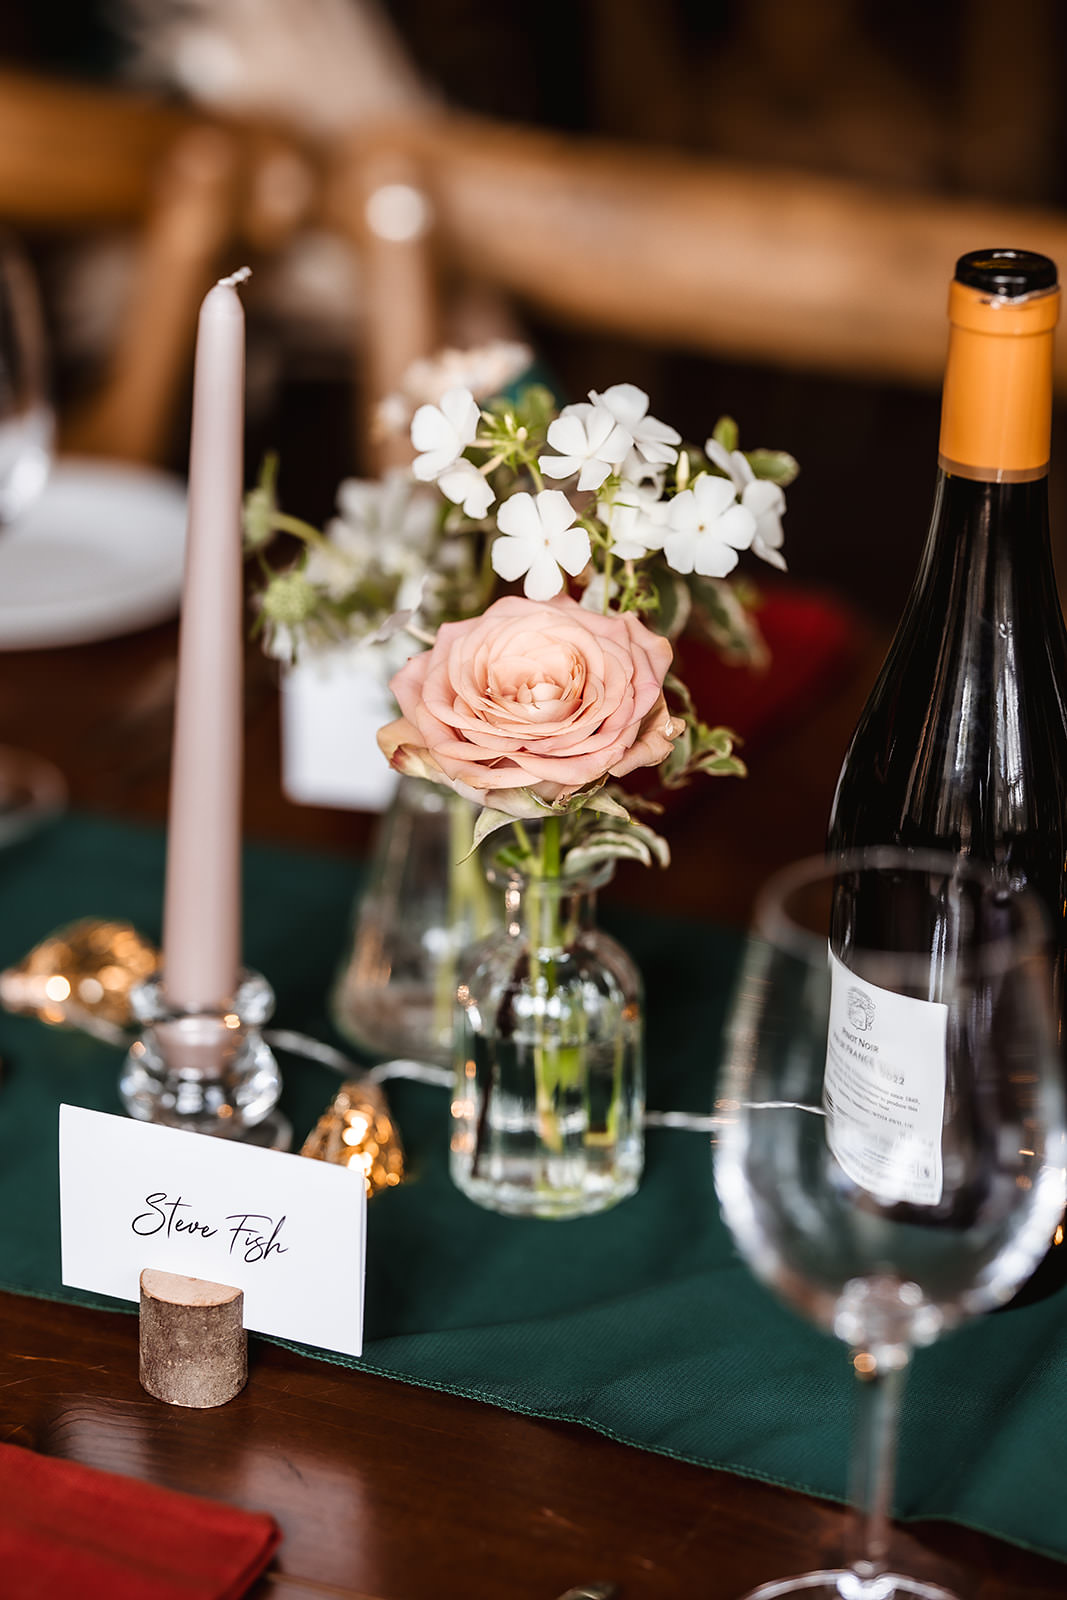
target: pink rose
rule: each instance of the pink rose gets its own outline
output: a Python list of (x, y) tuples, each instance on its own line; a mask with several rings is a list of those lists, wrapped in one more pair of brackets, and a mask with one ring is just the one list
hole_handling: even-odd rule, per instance
[(395, 769), (446, 784), (465, 796), (513, 815), (534, 817), (543, 809), (525, 790), (550, 805), (593, 783), (664, 761), (682, 727), (668, 713), (661, 686), (672, 661), (672, 646), (630, 613), (600, 615), (561, 595), (545, 604), (512, 595), (496, 601), (481, 617), (442, 625), (432, 648), (410, 659), (390, 682), (403, 715), (378, 733), (379, 744)]

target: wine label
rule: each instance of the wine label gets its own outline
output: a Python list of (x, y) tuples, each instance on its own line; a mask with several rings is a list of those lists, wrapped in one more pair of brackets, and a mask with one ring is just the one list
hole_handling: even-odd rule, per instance
[(943, 1180), (941, 1143), (946, 1077), (947, 1005), (899, 995), (858, 977), (830, 951), (831, 995), (823, 1100), (829, 1148), (847, 1176), (883, 1204), (935, 1205), (941, 1200)]

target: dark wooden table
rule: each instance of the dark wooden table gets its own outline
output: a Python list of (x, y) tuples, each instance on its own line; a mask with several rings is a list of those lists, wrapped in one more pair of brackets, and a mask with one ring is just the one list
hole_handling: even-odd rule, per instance
[[(273, 1569), (257, 1587), (257, 1596), (342, 1596), (359, 1600), (553, 1600), (570, 1586), (606, 1578), (619, 1583), (621, 1600), (687, 1596), (730, 1600), (758, 1581), (840, 1561), (846, 1539), (846, 1513), (805, 1496), (621, 1446), (579, 1427), (542, 1421), (325, 1364), (257, 1342), (247, 1390), (222, 1410), (189, 1413), (150, 1400), (137, 1383), (137, 1319), (0, 1294), (0, 1439), (274, 1514), (286, 1536)], [(169, 625), (130, 638), (66, 650), (0, 655), (0, 742), (36, 749), (66, 771), (75, 805), (135, 818), (164, 818), (176, 633)], [(637, 870), (621, 875), (618, 890), (626, 899), (740, 922), (766, 872), (799, 854), (819, 850), (840, 756), (882, 650), (872, 639), (834, 691), (773, 742), (751, 753), (753, 774), (745, 783), (716, 783), (671, 822), (676, 863), (665, 877)], [(1051, 1600), (1067, 1593), (1067, 1568), (946, 1524), (897, 1530), (893, 1556), (901, 1568), (953, 1587), (963, 1600)], [(276, 698), (268, 664), (249, 657), (246, 822), (252, 835), (356, 851), (367, 845), (369, 819), (289, 805), (279, 793)]]

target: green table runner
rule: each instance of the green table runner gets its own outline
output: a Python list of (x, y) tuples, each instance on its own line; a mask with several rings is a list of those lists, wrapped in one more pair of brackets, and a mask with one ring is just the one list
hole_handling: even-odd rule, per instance
[[(637, 1196), (602, 1216), (564, 1223), (503, 1218), (480, 1210), (452, 1189), (446, 1168), (446, 1093), (399, 1081), (387, 1088), (405, 1138), (412, 1181), (374, 1200), (369, 1217), (366, 1356), (327, 1359), (541, 1416), (577, 1421), (634, 1445), (836, 1498), (844, 1497), (851, 1382), (845, 1350), (777, 1305), (740, 1264), (716, 1212), (706, 1137), (665, 1130), (649, 1133), (646, 1178)], [(1067, 1297), (982, 1320), (918, 1356), (905, 1407), (897, 1512), (903, 1517), (949, 1517), (1066, 1560)], [(59, 1286), (56, 1108), (61, 1100), (115, 1112), (119, 1053), (76, 1033), (0, 1014), (0, 1287), (91, 1304), (116, 1304)], [(163, 853), (160, 833), (76, 817), (0, 857), (0, 966), (10, 965), (54, 927), (81, 915), (119, 916), (159, 935)], [(657, 1108), (707, 1110), (711, 1105), (716, 1043), (740, 948), (735, 936), (695, 923), (610, 910), (603, 919), (640, 961), (649, 993), (649, 1104)], [(323, 997), (343, 945), (360, 872), (351, 862), (251, 847), (245, 862), (246, 959), (269, 977), (278, 994), (276, 1024), (330, 1039)], [(332, 1095), (338, 1079), (323, 1068), (284, 1057), (286, 1108), (301, 1139)]]

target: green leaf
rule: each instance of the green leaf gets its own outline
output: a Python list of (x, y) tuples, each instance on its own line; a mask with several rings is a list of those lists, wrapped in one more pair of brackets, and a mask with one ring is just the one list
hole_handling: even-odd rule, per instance
[(643, 840), (620, 834), (607, 835), (594, 835), (588, 840), (572, 847), (566, 857), (566, 871), (568, 875), (578, 876), (604, 861), (612, 859), (633, 859), (646, 866), (653, 865), (653, 856), (648, 846)]
[(686, 581), (666, 567), (658, 565), (647, 573), (654, 596), (654, 611), (649, 620), (656, 632), (669, 639), (675, 639), (683, 632), (689, 619), (693, 602)]
[(712, 432), (712, 438), (725, 448), (728, 452), (732, 452), (738, 448), (739, 434), (738, 427), (734, 419), (728, 416), (723, 416), (718, 419)]
[(583, 809), (603, 814), (629, 823), (631, 819), (630, 814), (624, 806), (606, 791), (602, 790), (586, 800)]
[(661, 766), (662, 780), (666, 787), (674, 787), (683, 782), (693, 757), (693, 735), (691, 726), (687, 721), (682, 732), (674, 741), (671, 753)]
[(677, 701), (685, 715), (690, 716), (695, 715), (695, 709), (691, 694), (683, 680), (673, 673), (668, 673), (664, 680), (664, 687), (665, 693)]
[(794, 481), (800, 470), (799, 465), (793, 456), (783, 451), (759, 449), (746, 453), (746, 457), (753, 472), (756, 477), (772, 481), (784, 488)]
[(747, 767), (739, 758), (731, 756), (709, 756), (696, 759), (692, 770), (716, 776), (747, 776)]
[(702, 752), (709, 749), (716, 754), (730, 755), (735, 745), (743, 742), (733, 730), (724, 726), (707, 727), (700, 725), (698, 746)]
[(471, 849), (460, 859), (465, 862), (476, 851), (485, 838), (501, 828), (510, 825), (514, 819), (510, 814), (490, 807), (483, 807), (480, 811), (474, 825)]
[(582, 835), (566, 852), (565, 871), (568, 875), (577, 875), (606, 860), (619, 859), (635, 860), (646, 866), (657, 864), (665, 867), (669, 864), (670, 855), (668, 843), (647, 824), (631, 821), (622, 828), (615, 824), (596, 824)]
[(705, 578), (694, 575), (689, 580), (696, 611), (694, 619), (702, 636), (726, 657), (728, 661), (761, 667), (767, 664), (769, 655), (755, 619), (739, 597), (738, 587), (720, 579)]

